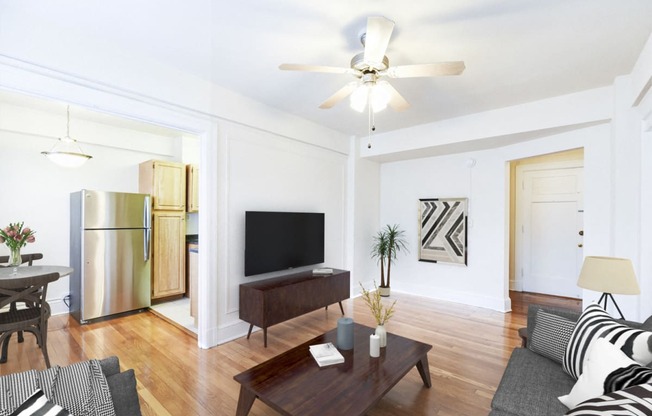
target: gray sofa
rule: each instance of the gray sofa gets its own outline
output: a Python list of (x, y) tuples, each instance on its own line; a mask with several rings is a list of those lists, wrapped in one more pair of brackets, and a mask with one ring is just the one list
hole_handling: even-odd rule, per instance
[(117, 416), (141, 416), (139, 400), (137, 391), (135, 374), (133, 369), (126, 370), (121, 372), (118, 357), (114, 356), (100, 360), (102, 371), (106, 377), (114, 407)]
[[(38, 371), (31, 370), (21, 373), (10, 374), (0, 378), (0, 408), (0, 415), (9, 414), (16, 408), (34, 391), (35, 387), (44, 391), (49, 400), (70, 410), (77, 406), (91, 406), (91, 410), (99, 410), (94, 404), (102, 402), (103, 409), (110, 409), (112, 403), (116, 416), (141, 416), (140, 406), (136, 386), (135, 374), (132, 369), (121, 372), (118, 358), (114, 356), (91, 363), (87, 361), (66, 367), (54, 367), (48, 370)], [(103, 386), (94, 392), (98, 385)], [(110, 399), (107, 395), (107, 385)], [(100, 411), (100, 414), (109, 414)], [(99, 374), (100, 368), (103, 375)]]
[[(531, 350), (532, 333), (535, 328), (538, 309), (575, 321), (579, 319), (580, 313), (565, 309), (532, 305), (528, 308), (527, 335), (527, 348), (515, 348), (509, 360), (505, 371), (493, 399), (490, 416), (556, 416), (563, 415), (569, 410), (557, 398), (568, 394), (573, 387), (576, 381), (563, 370), (560, 364)], [(628, 321), (624, 322), (631, 327), (652, 330), (652, 318), (648, 318), (643, 324)]]

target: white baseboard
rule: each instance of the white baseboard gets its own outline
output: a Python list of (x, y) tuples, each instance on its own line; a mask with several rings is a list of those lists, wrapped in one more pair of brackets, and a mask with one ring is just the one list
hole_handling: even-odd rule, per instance
[(511, 311), (511, 301), (509, 297), (501, 298), (457, 291), (438, 289), (434, 292), (426, 290), (420, 287), (401, 287), (401, 291), (392, 287), (392, 291), (395, 291), (412, 295), (424, 297), (429, 299), (446, 301), (490, 309), (506, 313)]

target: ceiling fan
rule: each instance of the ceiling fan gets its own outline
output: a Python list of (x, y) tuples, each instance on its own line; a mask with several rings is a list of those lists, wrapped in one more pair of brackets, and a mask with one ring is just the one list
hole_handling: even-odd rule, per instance
[(350, 74), (359, 79), (347, 84), (322, 103), (319, 108), (328, 109), (347, 97), (351, 94), (351, 106), (358, 111), (363, 111), (368, 101), (373, 111), (380, 111), (388, 105), (397, 111), (406, 110), (410, 105), (390, 83), (381, 78), (404, 78), (458, 75), (464, 71), (465, 65), (463, 61), (445, 62), (426, 64), (408, 65), (389, 67), (389, 60), (385, 54), (395, 23), (384, 17), (368, 17), (366, 31), (359, 37), (365, 51), (356, 55), (351, 59), (350, 68), (315, 65), (291, 64), (281, 64), (278, 69), (341, 74)]

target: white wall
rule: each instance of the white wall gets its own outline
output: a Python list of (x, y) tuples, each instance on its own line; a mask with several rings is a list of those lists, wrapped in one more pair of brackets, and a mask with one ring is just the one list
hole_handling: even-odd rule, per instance
[[(91, 189), (120, 192), (138, 192), (138, 164), (149, 159), (178, 159), (180, 155), (174, 154), (173, 138), (114, 127), (105, 124), (72, 118), (71, 123), (77, 133), (74, 137), (87, 138), (95, 144), (83, 144), (83, 150), (92, 155), (92, 159), (80, 168), (72, 169), (60, 167), (48, 161), (40, 152), (51, 148), (57, 137), (65, 134), (65, 114), (11, 105), (0, 101), (0, 147), (3, 161), (0, 165), (0, 175), (4, 197), (0, 206), (0, 220), (4, 226), (11, 222), (22, 221), (36, 231), (36, 242), (23, 248), (22, 253), (41, 252), (44, 256), (41, 264), (69, 265), (70, 210), (69, 205), (69, 194), (83, 189)], [(50, 286), (47, 297), (55, 314), (69, 312), (62, 299), (68, 294), (68, 278), (64, 277)], [(131, 149), (114, 148), (116, 140), (128, 138), (132, 143)], [(0, 245), (0, 255), (9, 254), (6, 245)]]
[(371, 249), (374, 242), (373, 238), (379, 229), (380, 211), (379, 213), (381, 188), (380, 179), (380, 163), (360, 158), (359, 153), (359, 142), (365, 139), (351, 138), (351, 149), (349, 164), (352, 174), (349, 179), (349, 192), (352, 204), (350, 208), (353, 232), (351, 236), (351, 243), (348, 268), (351, 272), (351, 283), (354, 294), (360, 292), (360, 282), (368, 289), (372, 287), (375, 279), (379, 285), (377, 270), (379, 266), (371, 256)]
[[(224, 261), (227, 271), (220, 284), (217, 306), (221, 314), (220, 330), (225, 338), (241, 336), (249, 326), (238, 319), (240, 284), (277, 276), (287, 271), (244, 277), (245, 211), (273, 211), (316, 212), (325, 213), (325, 266), (346, 269), (345, 241), (346, 237), (347, 175), (347, 154), (327, 150), (274, 134), (231, 123), (220, 123), (220, 134), (226, 142), (226, 187), (228, 210), (227, 228), (221, 231), (227, 236)], [(296, 270), (309, 270), (315, 266), (308, 266)]]
[[(395, 290), (504, 311), (510, 310), (510, 301), (508, 296), (509, 180), (508, 161), (575, 148), (584, 147), (586, 160), (585, 173), (585, 211), (586, 251), (598, 250), (610, 241), (609, 219), (610, 209), (602, 209), (609, 199), (609, 187), (610, 145), (610, 126), (603, 124), (490, 150), (396, 162), (383, 164), (381, 168), (381, 224), (399, 223), (405, 230), (410, 247), (410, 255), (400, 257), (392, 270), (392, 286)], [(441, 263), (418, 262), (418, 199), (440, 197), (469, 197), (468, 267)], [(476, 161), (474, 168), (469, 168), (467, 162), (470, 158)]]
[[(504, 207), (505, 181), (505, 162), (490, 152), (430, 158), (384, 164), (381, 168), (381, 224), (398, 224), (405, 230), (410, 254), (400, 255), (392, 269), (392, 287), (396, 290), (439, 299), (444, 299), (502, 310), (509, 309), (505, 304), (504, 255), (505, 247), (502, 243), (505, 226)], [(419, 235), (418, 204), (421, 198), (469, 197), (468, 267), (440, 263), (418, 262)], [(477, 161), (475, 168), (468, 168), (466, 162), (470, 157)]]

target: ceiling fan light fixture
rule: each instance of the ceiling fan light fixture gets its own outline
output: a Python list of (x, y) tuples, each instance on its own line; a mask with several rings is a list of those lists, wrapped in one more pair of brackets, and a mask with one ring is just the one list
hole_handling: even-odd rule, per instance
[(375, 85), (370, 92), (370, 96), (372, 108), (374, 112), (380, 112), (386, 108), (390, 100), (391, 96), (390, 92), (387, 88), (388, 83), (386, 81), (382, 81), (375, 84)]
[(70, 115), (69, 106), (67, 108), (67, 128), (65, 137), (57, 139), (57, 141), (50, 150), (41, 152), (44, 155), (51, 161), (56, 164), (65, 167), (74, 168), (82, 166), (87, 161), (93, 157), (84, 153), (77, 141), (69, 136)]
[(336, 67), (319, 65), (281, 64), (278, 69), (284, 70), (303, 71), (352, 75), (359, 80), (346, 85), (333, 94), (318, 107), (324, 109), (329, 109), (349, 96), (352, 109), (359, 112), (363, 112), (369, 103), (370, 113), (381, 111), (389, 105), (394, 110), (398, 112), (407, 110), (411, 106), (404, 97), (389, 83), (384, 81), (384, 77), (395, 78), (412, 78), (460, 75), (465, 69), (464, 61), (438, 62), (439, 63), (390, 66), (389, 59), (385, 54), (396, 23), (384, 16), (372, 16), (367, 18), (367, 26), (360, 33), (360, 38), (364, 51), (353, 56), (348, 67)]
[(382, 111), (387, 107), (391, 97), (390, 91), (386, 87), (387, 82), (381, 82), (377, 83), (366, 83), (360, 86), (351, 94), (350, 103), (351, 108), (359, 112), (363, 112), (369, 103), (374, 113)]
[(369, 93), (369, 87), (365, 84), (358, 87), (351, 95), (350, 101), (350, 105), (352, 109), (361, 113), (363, 112), (366, 107), (368, 99)]

